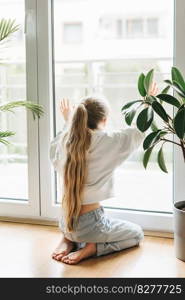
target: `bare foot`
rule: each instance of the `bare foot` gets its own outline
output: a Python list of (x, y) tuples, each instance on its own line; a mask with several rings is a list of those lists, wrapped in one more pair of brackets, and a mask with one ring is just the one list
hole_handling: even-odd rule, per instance
[(66, 238), (64, 236), (62, 239), (55, 250), (52, 255), (52, 258), (58, 261), (60, 261), (62, 257), (66, 256), (67, 255), (74, 249), (74, 243)]
[(94, 243), (87, 243), (85, 247), (75, 252), (72, 252), (67, 255), (62, 257), (61, 261), (67, 264), (76, 264), (80, 262), (82, 260), (89, 257), (93, 256), (96, 252), (96, 244)]

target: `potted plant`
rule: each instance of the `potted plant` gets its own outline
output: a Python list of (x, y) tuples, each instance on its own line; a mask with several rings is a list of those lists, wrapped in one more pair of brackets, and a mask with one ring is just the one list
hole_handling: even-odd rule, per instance
[[(171, 80), (164, 80), (166, 87), (158, 94), (154, 96), (150, 96), (150, 89), (153, 81), (154, 69), (150, 70), (146, 75), (141, 74), (138, 79), (138, 88), (141, 98), (127, 103), (122, 108), (122, 112), (124, 116), (126, 123), (130, 126), (135, 118), (136, 120), (136, 124), (138, 129), (143, 132), (147, 131), (150, 127), (151, 131), (147, 133), (143, 143), (144, 154), (143, 157), (143, 164), (146, 169), (152, 152), (156, 146), (159, 147), (157, 155), (157, 162), (160, 168), (164, 172), (168, 173), (165, 161), (165, 154), (163, 150), (164, 144), (171, 143), (176, 147), (180, 147), (184, 162), (185, 162), (185, 80), (180, 72), (176, 67), (172, 67), (171, 72)], [(177, 257), (185, 262), (185, 199), (182, 199), (182, 201), (174, 203), (174, 235), (176, 254)], [(174, 108), (174, 115), (169, 113), (169, 107)], [(171, 95), (169, 91), (171, 87), (175, 92), (175, 96)]]
[[(36, 115), (39, 119), (43, 112), (42, 106), (36, 104), (29, 101), (19, 100), (21, 101), (11, 101), (0, 103), (0, 114), (6, 112), (13, 112), (14, 109), (18, 107), (23, 107), (31, 111), (34, 119), (35, 119)], [(19, 25), (15, 25), (15, 20), (7, 19), (1, 19), (0, 22), (0, 46), (10, 39), (13, 33), (19, 30)], [(15, 132), (8, 130), (1, 130), (1, 127), (0, 129), (0, 143), (2, 143), (6, 145), (10, 143), (8, 141), (6, 138), (15, 134)]]

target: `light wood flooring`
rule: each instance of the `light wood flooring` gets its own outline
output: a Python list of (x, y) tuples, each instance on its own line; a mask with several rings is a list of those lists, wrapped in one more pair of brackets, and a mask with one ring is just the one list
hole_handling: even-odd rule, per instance
[(98, 258), (92, 258), (82, 262), (78, 265), (72, 266), (66, 265), (61, 262), (57, 262), (51, 259), (51, 253), (56, 246), (60, 238), (61, 234), (57, 227), (39, 225), (35, 225), (5, 222), (0, 222), (0, 277), (88, 277), (185, 277), (185, 263), (175, 258), (173, 243), (173, 239), (169, 238), (153, 237), (146, 236), (141, 246)]

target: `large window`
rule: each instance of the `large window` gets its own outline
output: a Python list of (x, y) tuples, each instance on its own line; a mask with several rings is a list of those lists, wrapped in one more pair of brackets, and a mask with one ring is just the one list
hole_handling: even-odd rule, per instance
[[(39, 215), (39, 181), (38, 172), (39, 168), (38, 151), (38, 126), (37, 121), (34, 122), (32, 116), (26, 112), (23, 108), (17, 108), (13, 112), (0, 112), (0, 130), (6, 131), (7, 130), (13, 131), (17, 134), (8, 139), (11, 143), (8, 147), (0, 143), (0, 211), (1, 216), (18, 216)], [(9, 40), (0, 43), (0, 103), (5, 103), (11, 101), (27, 100), (37, 102), (37, 73), (35, 49), (35, 43), (36, 39), (35, 32), (35, 1), (25, 0), (0, 0), (0, 19), (9, 19), (14, 20), (19, 27), (19, 31), (15, 32)]]
[[(45, 112), (44, 116), (40, 120), (33, 121), (32, 115), (21, 109), (17, 109), (15, 114), (6, 113), (0, 115), (0, 129), (7, 129), (16, 131), (16, 135), (12, 139), (13, 144), (7, 148), (0, 144), (0, 216), (6, 216), (27, 217), (52, 220), (57, 218), (61, 208), (59, 204), (60, 198), (60, 190), (59, 179), (54, 171), (49, 158), (49, 150), (50, 142), (63, 125), (63, 121), (59, 112), (59, 105), (61, 98), (67, 97), (73, 102), (79, 102), (82, 97), (93, 93), (105, 95), (109, 101), (112, 111), (108, 126), (111, 131), (126, 127), (121, 114), (121, 108), (125, 102), (138, 97), (137, 86), (137, 80), (139, 73), (155, 68), (155, 79), (160, 90), (164, 86), (163, 82), (169, 75), (172, 64), (185, 71), (184, 55), (185, 39), (184, 33), (185, 23), (184, 15), (185, 5), (184, 0), (157, 0), (153, 2), (146, 0), (35, 0), (0, 0), (0, 18), (15, 18), (20, 27), (19, 32), (15, 33), (7, 47), (0, 50), (0, 102), (26, 99), (42, 104)], [(142, 165), (143, 150), (142, 146), (117, 170), (115, 176), (117, 198), (106, 200), (103, 204), (111, 215), (137, 222), (145, 229), (172, 231), (172, 199), (182, 200), (184, 196), (184, 164), (178, 151), (174, 149), (174, 155), (170, 144), (165, 149), (165, 156), (169, 173), (164, 175), (155, 163), (156, 155), (155, 151), (147, 171)]]
[[(2, 130), (11, 130), (16, 132), (16, 135), (11, 138), (12, 145), (8, 146), (0, 145), (0, 198), (5, 199), (15, 199), (28, 200), (28, 180), (27, 157), (27, 127), (26, 112), (18, 108), (15, 114), (9, 113), (1, 113), (0, 126)], [(26, 100), (26, 79), (25, 48), (24, 23), (24, 15), (25, 9), (23, 0), (13, 0), (15, 1), (0, 0), (0, 19), (4, 18), (9, 19), (16, 19), (16, 23), (20, 25), (20, 30), (13, 35), (9, 43), (0, 45), (0, 104), (9, 101), (22, 100)]]
[[(160, 89), (163, 87), (163, 80), (169, 76), (170, 69), (173, 63), (173, 31), (174, 15), (173, 0), (168, 1), (164, 0), (151, 3), (144, 0), (138, 1), (127, 1), (123, 8), (123, 1), (116, 1), (112, 0), (108, 2), (91, 0), (85, 1), (71, 1), (75, 14), (71, 13), (68, 1), (54, 0), (54, 44), (55, 66), (55, 89), (56, 131), (60, 130), (62, 122), (58, 109), (61, 98), (68, 97), (71, 101), (78, 102), (82, 96), (94, 93), (100, 93), (106, 96), (112, 108), (111, 117), (109, 124), (109, 129), (116, 129), (125, 127), (121, 113), (121, 108), (124, 103), (139, 96), (137, 92), (137, 79), (140, 72), (147, 72), (150, 68), (155, 68), (156, 74), (156, 81)], [(117, 197), (104, 202), (104, 206), (142, 210), (171, 212), (172, 206), (172, 146), (165, 147), (167, 162), (169, 171), (168, 175), (162, 173), (155, 162), (156, 156), (155, 152), (147, 172), (143, 167), (142, 162), (143, 151), (142, 146), (117, 171), (115, 176)], [(79, 46), (62, 44), (59, 48), (58, 40), (61, 35), (59, 23), (80, 21), (84, 29), (84, 43)], [(161, 39), (157, 38), (159, 22), (163, 22), (164, 31)], [(70, 34), (75, 36), (76, 28), (71, 26)], [(160, 188), (153, 190), (154, 181)], [(145, 6), (145, 13), (143, 18), (143, 8)], [(146, 36), (151, 38), (149, 42)], [(115, 36), (121, 39), (115, 40)], [(158, 18), (152, 16), (159, 16)]]

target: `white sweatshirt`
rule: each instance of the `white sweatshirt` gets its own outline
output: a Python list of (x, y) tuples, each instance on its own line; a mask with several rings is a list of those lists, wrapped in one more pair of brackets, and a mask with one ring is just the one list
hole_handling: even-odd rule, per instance
[[(86, 181), (84, 186), (84, 190), (82, 202), (84, 204), (90, 204), (105, 200), (111, 198), (115, 196), (114, 191), (114, 173), (115, 169), (133, 153), (139, 146), (144, 138), (145, 134), (141, 132), (136, 128), (128, 128), (117, 131), (108, 132), (101, 130), (97, 130), (93, 131), (92, 136), (91, 144), (87, 156), (87, 163), (88, 173)], [(51, 143), (50, 152), (50, 158), (53, 164), (56, 171), (60, 174), (62, 179), (64, 166), (66, 158), (65, 150), (62, 144), (62, 140), (65, 133), (67, 129), (65, 127), (64, 130), (58, 133), (57, 135)]]

